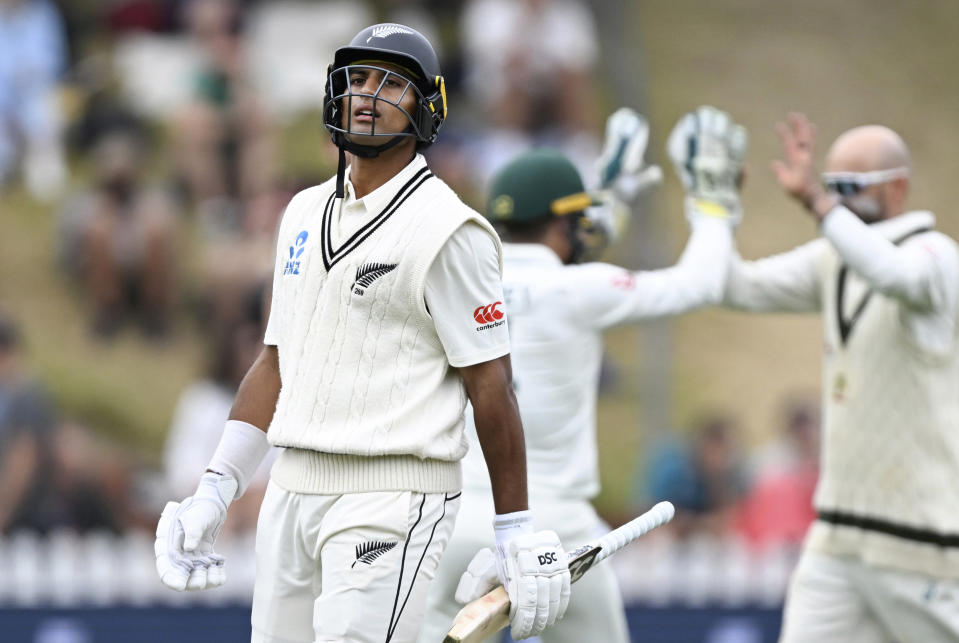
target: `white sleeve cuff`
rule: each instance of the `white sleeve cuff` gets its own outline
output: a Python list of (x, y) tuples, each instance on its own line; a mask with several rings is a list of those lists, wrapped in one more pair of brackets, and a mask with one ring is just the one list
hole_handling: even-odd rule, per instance
[(504, 549), (507, 542), (520, 535), (533, 532), (532, 512), (527, 510), (495, 515), (493, 523), (497, 546)]
[(243, 494), (257, 469), (270, 448), (266, 432), (249, 423), (237, 420), (228, 420), (216, 450), (208, 466), (208, 470), (233, 476), (238, 482), (237, 498)]

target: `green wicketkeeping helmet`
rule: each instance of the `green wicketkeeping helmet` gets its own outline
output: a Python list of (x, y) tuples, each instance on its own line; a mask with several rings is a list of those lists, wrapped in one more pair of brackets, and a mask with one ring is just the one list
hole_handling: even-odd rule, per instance
[(497, 173), (493, 180), (487, 204), (486, 217), (494, 222), (526, 222), (549, 216), (561, 216), (583, 211), (595, 201), (587, 194), (578, 171), (568, 159), (556, 150), (541, 148), (524, 153), (515, 158)]

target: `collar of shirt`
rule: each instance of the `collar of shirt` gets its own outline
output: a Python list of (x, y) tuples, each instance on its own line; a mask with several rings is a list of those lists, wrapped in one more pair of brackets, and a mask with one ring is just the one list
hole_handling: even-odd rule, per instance
[(563, 265), (558, 255), (550, 248), (543, 244), (537, 243), (505, 243), (503, 247), (504, 261), (514, 263), (522, 263), (526, 265), (561, 266)]
[(350, 181), (350, 167), (346, 169), (344, 180), (344, 199), (342, 212), (347, 215), (374, 213), (379, 213), (389, 202), (400, 189), (404, 185), (422, 168), (426, 166), (426, 162), (422, 154), (416, 154), (410, 163), (384, 184), (360, 199), (356, 199), (354, 190)]
[(920, 229), (925, 228), (932, 228), (935, 224), (935, 217), (932, 212), (926, 211), (910, 211), (897, 216), (874, 223), (870, 227), (874, 229), (888, 239), (893, 240)]

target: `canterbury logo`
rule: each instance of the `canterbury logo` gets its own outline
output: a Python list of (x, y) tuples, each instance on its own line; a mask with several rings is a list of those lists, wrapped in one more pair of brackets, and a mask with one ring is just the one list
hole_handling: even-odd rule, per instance
[(355, 567), (356, 563), (360, 562), (370, 566), (375, 560), (395, 547), (398, 542), (371, 541), (356, 546), (356, 559), (350, 568)]
[(374, 38), (383, 38), (397, 33), (408, 34), (412, 34), (413, 32), (399, 25), (382, 25), (374, 28), (371, 36), (367, 38), (367, 43)]
[(496, 308), (502, 304), (502, 302), (498, 301), (492, 304), (484, 306), (481, 305), (474, 310), (473, 317), (478, 324), (492, 323), (502, 319), (505, 315)]
[(390, 272), (396, 268), (398, 264), (372, 263), (368, 263), (360, 266), (357, 270), (355, 280), (351, 288), (354, 293), (359, 295), (363, 295), (365, 291), (376, 279)]

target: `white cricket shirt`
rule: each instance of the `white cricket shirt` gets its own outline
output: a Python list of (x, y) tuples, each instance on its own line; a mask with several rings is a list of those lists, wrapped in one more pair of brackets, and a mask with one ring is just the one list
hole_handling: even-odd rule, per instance
[(289, 205), (280, 226), (271, 315), (264, 341), (278, 347), (282, 386), (268, 437), (274, 445), (286, 447), (273, 471), (273, 480), (288, 490), (309, 493), (336, 493), (396, 489), (428, 492), (457, 490), (460, 484), (459, 463), (467, 447), (462, 431), (466, 392), (456, 368), (506, 355), (508, 346), (499, 275), (499, 241), (489, 224), (461, 202), (444, 183), (432, 175), (420, 155), (384, 185), (362, 199), (347, 198), (342, 202), (333, 196), (333, 180), (299, 193)]
[(727, 284), (726, 303), (749, 310), (822, 311), (824, 327), (823, 394), (823, 428), (821, 472), (814, 502), (819, 516), (807, 538), (808, 548), (833, 555), (854, 556), (869, 564), (959, 579), (959, 382), (959, 323), (959, 248), (953, 240), (933, 230), (934, 218), (929, 212), (911, 212), (868, 226), (845, 208), (837, 207), (823, 219), (822, 238), (783, 254), (753, 262), (733, 261)]
[[(506, 324), (497, 325), (479, 332), (472, 313), (477, 306), (503, 302), (503, 295), (497, 244), (487, 229), (468, 221), (454, 231), (431, 266), (426, 278), (425, 300), (451, 365), (455, 367), (468, 366), (501, 357), (509, 352), (509, 339)], [(347, 168), (345, 176), (345, 196), (342, 209), (334, 224), (337, 239), (349, 238), (387, 204), (402, 184), (419, 168), (426, 165), (420, 154), (416, 159), (394, 178), (361, 199), (356, 199)], [(264, 344), (276, 345), (275, 330), (271, 328), (272, 315), (266, 328)]]
[[(663, 270), (634, 272), (609, 264), (564, 265), (553, 251), (541, 244), (505, 244), (503, 281), (507, 305), (515, 390), (525, 431), (529, 490), (532, 497), (593, 498), (600, 491), (596, 443), (596, 405), (603, 331), (616, 325), (679, 313), (720, 301), (726, 271), (721, 269), (731, 254), (732, 236), (728, 223), (715, 219), (693, 217), (691, 238), (677, 265)], [(467, 418), (470, 451), (464, 461), (464, 488), (486, 490), (491, 486), (469, 408)]]

